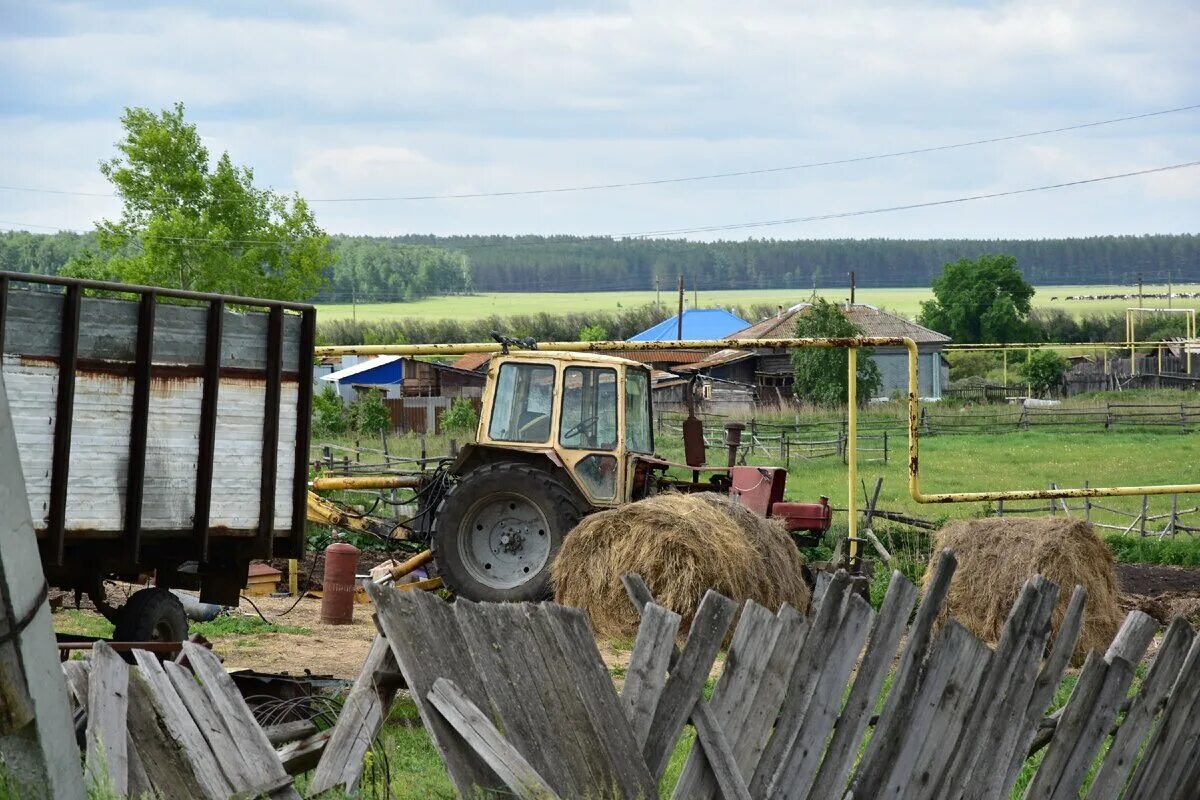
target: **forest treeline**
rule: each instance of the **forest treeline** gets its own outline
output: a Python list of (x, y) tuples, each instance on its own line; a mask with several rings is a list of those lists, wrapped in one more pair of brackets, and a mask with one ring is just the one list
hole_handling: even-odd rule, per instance
[[(475, 319), (421, 319), (399, 316), (387, 320), (357, 321), (338, 319), (318, 322), (318, 344), (358, 345), (425, 343), (490, 342), (492, 330), (514, 337), (531, 337), (537, 341), (576, 341), (585, 338), (623, 340), (673, 316), (676, 310), (664, 305), (647, 304), (622, 310), (616, 313), (604, 311), (557, 314), (543, 313), (534, 315), (492, 316)], [(1114, 342), (1125, 340), (1125, 317), (1122, 312), (1088, 315), (1077, 319), (1061, 309), (1035, 309), (1025, 321), (1032, 341), (1063, 343)], [(1180, 315), (1145, 315), (1139, 322), (1138, 338), (1143, 341), (1156, 341), (1185, 335), (1184, 320)], [(777, 312), (775, 307), (764, 303), (750, 306), (731, 306), (726, 309), (753, 324)]]
[[(1200, 235), (1186, 234), (1031, 240), (759, 240), (732, 242), (695, 242), (655, 239), (620, 240), (562, 236), (415, 236), (383, 237), (331, 236), (330, 245), (337, 257), (315, 302), (390, 302), (466, 292), (583, 292), (661, 288), (670, 292), (681, 273), (688, 287), (704, 290), (755, 288), (803, 289), (846, 285), (848, 271), (855, 270), (859, 285), (877, 287), (928, 286), (945, 263), (992, 252), (1014, 255), (1026, 280), (1034, 284), (1132, 284), (1139, 274), (1149, 283), (1200, 281)], [(90, 234), (0, 232), (0, 269), (48, 274), (56, 274), (73, 255), (95, 244)]]

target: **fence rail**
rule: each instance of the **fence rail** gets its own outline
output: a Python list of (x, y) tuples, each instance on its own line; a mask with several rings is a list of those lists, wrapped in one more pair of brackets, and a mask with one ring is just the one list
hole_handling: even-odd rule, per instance
[[(1103, 431), (1129, 429), (1177, 429), (1182, 433), (1191, 433), (1200, 428), (1200, 405), (1108, 403), (1094, 408), (1026, 407), (992, 410), (975, 408), (961, 413), (932, 410), (928, 406), (922, 407), (919, 421), (921, 436), (988, 433), (997, 434), (1039, 429), (1043, 430), (1066, 429)], [(815, 443), (845, 437), (848, 424), (845, 418), (784, 422), (753, 419), (746, 422), (745, 439), (759, 441), (754, 450), (766, 452), (767, 442), (775, 442), (777, 454), (780, 437), (785, 435), (797, 442), (809, 441)], [(907, 417), (898, 416), (885, 418), (860, 416), (857, 425), (861, 437), (878, 437), (885, 433), (892, 437), (907, 435)], [(719, 447), (724, 438), (723, 420), (703, 419), (706, 445)], [(682, 416), (660, 415), (657, 426), (660, 434), (682, 436)]]

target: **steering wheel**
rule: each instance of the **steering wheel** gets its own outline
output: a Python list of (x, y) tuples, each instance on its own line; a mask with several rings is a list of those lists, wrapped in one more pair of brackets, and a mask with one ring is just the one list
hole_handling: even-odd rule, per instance
[(518, 428), (518, 432), (520, 435), (524, 435), (535, 427), (544, 423), (548, 425), (549, 419), (549, 414), (542, 414), (537, 416)]
[(577, 435), (584, 435), (586, 431), (590, 435), (594, 435), (598, 416), (594, 415), (580, 421), (580, 422), (568, 429), (561, 434), (563, 438), (570, 438)]

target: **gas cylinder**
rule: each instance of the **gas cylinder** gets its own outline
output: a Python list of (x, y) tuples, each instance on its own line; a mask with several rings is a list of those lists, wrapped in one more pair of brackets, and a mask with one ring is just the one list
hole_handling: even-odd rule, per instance
[(344, 542), (336, 542), (326, 547), (323, 580), (323, 592), (320, 618), (322, 623), (333, 624), (350, 624), (353, 620), (354, 596), (356, 585), (356, 575), (358, 559), (360, 551), (352, 545)]

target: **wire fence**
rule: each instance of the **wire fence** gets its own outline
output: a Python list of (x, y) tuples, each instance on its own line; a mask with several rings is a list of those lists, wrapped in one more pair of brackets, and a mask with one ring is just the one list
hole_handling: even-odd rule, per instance
[[(1125, 535), (1133, 534), (1161, 539), (1175, 536), (1180, 532), (1194, 535), (1200, 532), (1200, 526), (1188, 524), (1200, 510), (1198, 506), (1181, 508), (1179, 495), (1170, 495), (1170, 510), (1151, 513), (1150, 495), (1141, 495), (1139, 509), (1133, 512), (1111, 506), (1105, 498), (1103, 503), (1091, 498), (1082, 498), (1082, 502), (1073, 505), (1063, 498), (1048, 500), (1043, 504), (1021, 506), (1007, 505), (1000, 500), (989, 513), (994, 516), (1018, 515), (1025, 514), (1078, 516), (1098, 528), (1117, 531)], [(1050, 484), (1051, 489), (1059, 488), (1057, 484)]]

